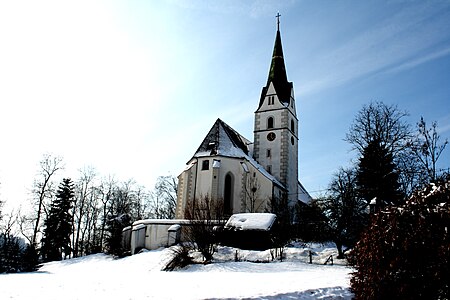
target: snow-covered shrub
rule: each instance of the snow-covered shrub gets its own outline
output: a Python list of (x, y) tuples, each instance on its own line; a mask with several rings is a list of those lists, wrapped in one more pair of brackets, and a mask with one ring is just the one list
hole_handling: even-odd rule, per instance
[(208, 197), (203, 197), (195, 200), (191, 203), (188, 204), (185, 215), (186, 219), (190, 220), (190, 225), (186, 229), (186, 236), (189, 243), (194, 246), (203, 256), (205, 263), (209, 263), (213, 257), (215, 246), (218, 242), (216, 232), (214, 229), (215, 226), (223, 226), (225, 222), (224, 217), (224, 209), (223, 200), (219, 199), (212, 199)]
[(414, 194), (405, 205), (398, 207), (391, 207), (381, 211), (373, 216), (370, 225), (350, 255), (349, 260), (356, 270), (351, 280), (351, 288), (355, 295), (355, 299), (449, 299), (450, 265), (450, 239), (449, 235), (450, 217), (450, 176), (438, 183), (429, 185), (426, 189)]
[(193, 259), (190, 255), (189, 253), (191, 249), (192, 248), (188, 246), (183, 244), (180, 244), (180, 245), (170, 248), (172, 257), (168, 263), (163, 267), (163, 271), (173, 271), (177, 269), (181, 269), (193, 263)]

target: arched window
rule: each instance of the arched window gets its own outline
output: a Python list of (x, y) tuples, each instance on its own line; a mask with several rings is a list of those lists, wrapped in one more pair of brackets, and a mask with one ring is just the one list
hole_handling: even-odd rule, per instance
[(225, 176), (224, 191), (224, 213), (227, 215), (231, 215), (233, 212), (233, 203), (234, 183), (233, 176), (230, 172)]
[(294, 120), (291, 120), (291, 130), (294, 134), (295, 132), (295, 125)]
[(267, 120), (267, 128), (270, 129), (274, 127), (274, 121), (273, 117), (269, 117)]

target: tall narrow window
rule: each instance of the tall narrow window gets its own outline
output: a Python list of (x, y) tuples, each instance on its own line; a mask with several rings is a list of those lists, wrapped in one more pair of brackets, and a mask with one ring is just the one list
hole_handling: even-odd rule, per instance
[(266, 155), (269, 159), (271, 156), (271, 149), (267, 149), (267, 155)]
[(224, 210), (225, 214), (230, 215), (233, 213), (233, 192), (234, 194), (233, 187), (233, 177), (231, 173), (229, 173), (225, 176), (224, 191)]
[(267, 120), (267, 128), (270, 129), (274, 127), (274, 121), (273, 117), (269, 117)]
[(291, 120), (291, 130), (294, 134), (295, 132), (295, 125), (294, 120)]

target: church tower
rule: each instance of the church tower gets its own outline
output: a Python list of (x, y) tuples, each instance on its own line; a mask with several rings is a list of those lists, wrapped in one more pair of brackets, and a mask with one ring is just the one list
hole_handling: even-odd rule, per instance
[(288, 82), (285, 66), (279, 26), (279, 15), (277, 15), (277, 31), (269, 73), (266, 85), (262, 90), (258, 107), (255, 113), (254, 136), (254, 158), (271, 174), (284, 185), (286, 189), (285, 194), (291, 204), (295, 203), (298, 198), (299, 181), (298, 180), (298, 121), (296, 113), (296, 107), (292, 82)]

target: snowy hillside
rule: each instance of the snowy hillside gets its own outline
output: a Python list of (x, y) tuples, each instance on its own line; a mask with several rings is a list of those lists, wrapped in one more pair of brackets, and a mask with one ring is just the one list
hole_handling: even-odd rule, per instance
[(287, 258), (285, 262), (253, 263), (244, 260), (267, 261), (270, 257), (270, 251), (256, 252), (239, 250), (238, 255), (240, 262), (233, 262), (237, 250), (229, 248), (220, 248), (215, 263), (207, 265), (193, 265), (180, 271), (168, 272), (160, 270), (170, 257), (170, 251), (166, 249), (146, 252), (121, 259), (114, 259), (104, 254), (100, 254), (58, 262), (47, 263), (38, 272), (30, 273), (0, 275), (0, 294), (2, 299), (162, 299), (208, 299), (227, 298), (252, 299), (351, 299), (351, 294), (348, 288), (350, 268), (339, 264), (335, 259), (335, 265), (323, 265), (323, 261), (331, 254), (335, 254), (334, 249), (324, 248), (314, 249), (313, 264), (309, 264), (308, 249), (291, 248), (287, 249)]

